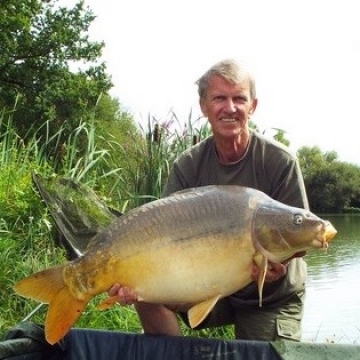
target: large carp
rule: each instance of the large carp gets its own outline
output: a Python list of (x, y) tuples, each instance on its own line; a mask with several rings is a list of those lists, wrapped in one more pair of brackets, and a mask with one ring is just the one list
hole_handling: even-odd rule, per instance
[[(120, 217), (92, 239), (84, 255), (73, 261), (41, 271), (19, 281), (14, 288), (18, 294), (49, 304), (45, 325), (46, 340), (52, 345), (64, 336), (82, 313), (88, 303), (95, 295), (105, 292), (116, 282), (134, 289), (140, 301), (163, 304), (178, 303), (195, 303), (188, 313), (191, 326), (196, 326), (204, 319), (220, 298), (230, 295), (250, 283), (252, 266), (255, 262), (262, 269), (258, 284), (260, 304), (263, 284), (268, 262), (283, 262), (299, 252), (314, 248), (327, 248), (329, 240), (335, 236), (336, 231), (332, 225), (306, 210), (285, 205), (254, 189), (238, 186), (227, 185), (199, 187), (178, 192), (170, 196), (141, 206)], [(114, 299), (109, 299), (102, 307), (112, 304)]]

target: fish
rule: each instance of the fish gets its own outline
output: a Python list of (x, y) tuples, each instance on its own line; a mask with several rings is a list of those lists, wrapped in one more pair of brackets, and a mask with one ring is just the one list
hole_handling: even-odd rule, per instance
[[(137, 296), (137, 301), (159, 304), (189, 303), (194, 305), (187, 311), (191, 327), (195, 327), (202, 322), (220, 299), (234, 293), (252, 282), (251, 274), (255, 262), (261, 270), (258, 282), (259, 302), (260, 307), (266, 271), (270, 264), (283, 262), (302, 252), (312, 249), (327, 249), (329, 241), (335, 236), (337, 231), (330, 222), (322, 219), (308, 210), (289, 206), (273, 199), (261, 191), (252, 188), (234, 185), (209, 185), (179, 191), (166, 197), (148, 203), (128, 211), (94, 236), (82, 256), (74, 260), (42, 270), (20, 280), (14, 286), (15, 293), (48, 304), (45, 322), (45, 336), (48, 343), (53, 344), (61, 340), (76, 322), (92, 298), (108, 291), (113, 284), (118, 283), (133, 289)], [(107, 309), (117, 302), (115, 296), (104, 300), (98, 305), (99, 309)]]

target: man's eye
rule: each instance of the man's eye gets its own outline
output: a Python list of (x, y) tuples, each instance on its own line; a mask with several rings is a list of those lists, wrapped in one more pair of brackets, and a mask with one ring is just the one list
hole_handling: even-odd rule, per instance
[(241, 96), (234, 98), (234, 102), (239, 103), (245, 103), (247, 100), (247, 98), (243, 97), (239, 97)]

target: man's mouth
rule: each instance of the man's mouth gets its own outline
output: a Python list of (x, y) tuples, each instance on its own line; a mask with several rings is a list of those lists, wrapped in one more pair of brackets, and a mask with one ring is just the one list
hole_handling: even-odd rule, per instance
[(221, 121), (226, 122), (236, 122), (237, 120), (233, 118), (222, 118)]

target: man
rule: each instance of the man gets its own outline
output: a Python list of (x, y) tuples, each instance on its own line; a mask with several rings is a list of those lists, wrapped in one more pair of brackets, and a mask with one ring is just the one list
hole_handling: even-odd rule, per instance
[[(257, 106), (256, 90), (253, 78), (240, 64), (233, 60), (224, 60), (211, 67), (197, 82), (201, 109), (211, 126), (213, 135), (186, 151), (175, 161), (164, 191), (164, 196), (185, 188), (215, 184), (233, 184), (251, 187), (261, 190), (273, 198), (289, 205), (304, 208), (308, 207), (302, 175), (296, 157), (285, 147), (256, 133), (249, 128), (249, 121)], [(268, 341), (283, 338), (299, 341), (301, 337), (301, 323), (305, 288), (306, 266), (301, 256), (305, 254), (299, 254), (283, 264), (272, 264), (271, 269), (267, 271), (264, 293), (263, 306), (259, 308), (259, 302), (256, 283), (252, 283), (243, 289), (230, 296), (220, 300), (213, 310), (200, 326), (201, 328), (234, 324), (236, 338)], [(136, 295), (129, 289), (116, 284), (108, 291), (111, 296), (118, 294), (120, 304), (134, 303), (140, 318), (145, 333), (154, 334), (181, 335), (177, 314), (187, 323), (186, 312), (190, 304), (180, 304), (169, 306), (136, 302)], [(260, 270), (254, 265), (252, 277), (256, 281)]]

